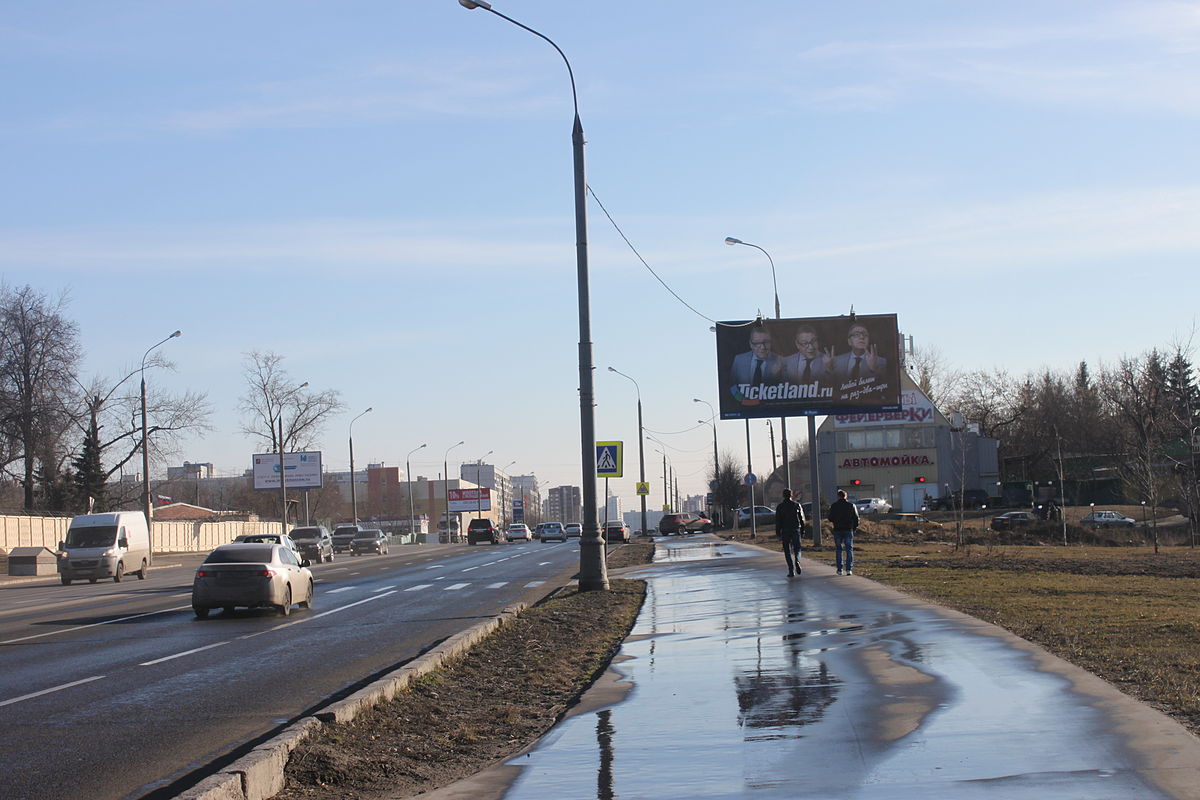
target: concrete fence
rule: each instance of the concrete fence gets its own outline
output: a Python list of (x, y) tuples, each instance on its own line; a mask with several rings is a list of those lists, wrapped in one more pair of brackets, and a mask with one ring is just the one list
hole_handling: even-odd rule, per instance
[[(152, 537), (152, 548), (155, 553), (170, 552), (205, 552), (242, 534), (279, 532), (279, 522), (213, 521), (172, 521), (154, 522)], [(14, 547), (41, 546), (54, 550), (66, 536), (71, 519), (67, 517), (33, 517), (0, 515), (0, 549), (11, 551)]]

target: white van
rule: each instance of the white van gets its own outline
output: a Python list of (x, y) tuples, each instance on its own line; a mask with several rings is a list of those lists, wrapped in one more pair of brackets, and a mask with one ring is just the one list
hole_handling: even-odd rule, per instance
[(65, 542), (59, 544), (58, 569), (62, 585), (70, 585), (72, 580), (85, 578), (94, 583), (101, 578), (110, 578), (119, 583), (127, 573), (136, 574), (139, 579), (146, 579), (151, 558), (149, 532), (143, 513), (126, 511), (83, 515), (72, 518)]

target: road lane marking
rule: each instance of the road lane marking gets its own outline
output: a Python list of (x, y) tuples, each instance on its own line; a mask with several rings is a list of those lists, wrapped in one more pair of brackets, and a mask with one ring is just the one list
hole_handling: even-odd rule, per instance
[(416, 591), (432, 587), (434, 584), (420, 584), (408, 588), (403, 591), (409, 592)]
[(531, 588), (539, 586), (544, 584), (544, 581), (533, 581), (525, 584), (525, 588)]
[(490, 584), (485, 588), (492, 589), (497, 589), (506, 586), (508, 582), (504, 581), (505, 582), (499, 582)]
[(373, 590), (373, 592), (378, 592), (393, 589), (395, 585), (387, 585), (389, 586), (384, 586)]
[(458, 584), (453, 584), (444, 588), (444, 591), (450, 591), (457, 590), (461, 589), (470, 585), (469, 583), (456, 583)]
[(11, 644), (43, 637), (70, 632), (113, 623), (120, 622), (153, 615), (188, 609), (191, 606), (181, 606), (172, 608), (144, 613), (71, 628), (47, 632), (8, 640), (0, 641), (0, 645)]
[(141, 666), (148, 666), (157, 664), (206, 650), (221, 646), (230, 643), (227, 641), (223, 641), (192, 649), (139, 664)]
[(545, 562), (539, 562), (538, 566), (550, 565), (552, 562), (547, 561)]
[(343, 587), (326, 591), (325, 594), (333, 594), (350, 590), (355, 587)]
[(100, 675), (87, 678), (53, 687), (0, 702), (0, 707), (6, 706), (12, 704), (76, 686), (84, 684), (97, 680), (102, 679), (107, 676)]
[(435, 565), (430, 565), (425, 567), (424, 569), (429, 570), (433, 569), (440, 568), (444, 565), (440, 564), (433, 564)]
[[(465, 572), (466, 572), (474, 570), (480, 568), (477, 566), (475, 567), (466, 568), (460, 571)], [(489, 566), (485, 564), (480, 566)]]

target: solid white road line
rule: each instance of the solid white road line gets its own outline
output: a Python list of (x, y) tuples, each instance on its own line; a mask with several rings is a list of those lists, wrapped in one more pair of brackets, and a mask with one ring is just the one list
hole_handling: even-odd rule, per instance
[(195, 653), (221, 646), (230, 643), (227, 641), (223, 641), (185, 651), (150, 661), (139, 664), (141, 666), (148, 666), (153, 665)]
[(90, 682), (104, 678), (106, 676), (100, 675), (87, 678), (25, 695), (0, 702), (0, 707), (6, 706), (30, 699)]

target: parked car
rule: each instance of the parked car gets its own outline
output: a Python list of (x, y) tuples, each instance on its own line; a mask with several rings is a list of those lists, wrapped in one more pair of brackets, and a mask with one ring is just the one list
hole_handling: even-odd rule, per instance
[(886, 513), (890, 511), (892, 506), (883, 499), (876, 497), (855, 499), (854, 503), (860, 515), (868, 515), (878, 513)]
[(212, 608), (222, 608), (229, 614), (237, 607), (274, 607), (279, 615), (287, 616), (295, 602), (303, 608), (311, 608), (315, 583), (311, 571), (300, 563), (286, 545), (262, 543), (232, 543), (217, 547), (205, 559), (195, 573), (192, 592), (192, 607), (197, 618), (205, 619)]
[(312, 563), (333, 562), (334, 556), (332, 538), (327, 528), (318, 525), (293, 528), (290, 535), (300, 549), (301, 555)]
[(362, 531), (367, 530), (365, 527), (357, 524), (338, 524), (332, 532), (332, 544), (334, 553), (350, 551), (352, 542)]
[(523, 523), (511, 523), (508, 528), (506, 535), (509, 542), (520, 540), (529, 542), (533, 541), (533, 533), (527, 524)]
[(582, 527), (581, 523), (576, 523), (566, 523), (564, 526), (565, 535), (569, 538), (582, 538)]
[[(775, 514), (774, 509), (764, 506), (754, 506), (754, 518), (757, 525), (774, 525), (775, 519)], [(750, 507), (742, 507), (737, 509), (737, 521), (738, 527), (749, 527), (751, 524), (751, 514)]]
[(567, 536), (566, 530), (561, 522), (543, 522), (538, 525), (537, 535), (541, 542), (554, 541), (567, 542)]
[(356, 556), (366, 553), (376, 553), (382, 555), (387, 555), (389, 547), (389, 539), (383, 531), (378, 529), (363, 529), (351, 540), (351, 553)]
[(480, 542), (498, 544), (504, 541), (503, 534), (492, 520), (485, 518), (476, 518), (469, 521), (467, 532), (467, 541), (470, 546)]
[(604, 536), (607, 542), (611, 543), (620, 542), (624, 543), (632, 540), (631, 531), (628, 525), (620, 520), (611, 520), (605, 523), (604, 532)]
[(696, 532), (709, 532), (714, 528), (710, 519), (702, 514), (690, 512), (678, 513), (666, 514), (660, 519), (658, 529), (660, 533), (666, 535)]
[(1135, 520), (1124, 516), (1114, 511), (1098, 511), (1094, 510), (1080, 520), (1080, 524), (1084, 526), (1096, 528), (1127, 527), (1134, 527), (1136, 524)]
[(282, 544), (291, 549), (301, 563), (307, 567), (306, 560), (296, 541), (289, 535), (277, 533), (261, 533), (259, 534), (243, 534), (234, 538), (233, 543), (253, 543)]
[(992, 518), (991, 523), (992, 530), (1005, 530), (1012, 529), (1038, 523), (1040, 521), (1038, 517), (1035, 513), (1026, 511), (1010, 511)]

